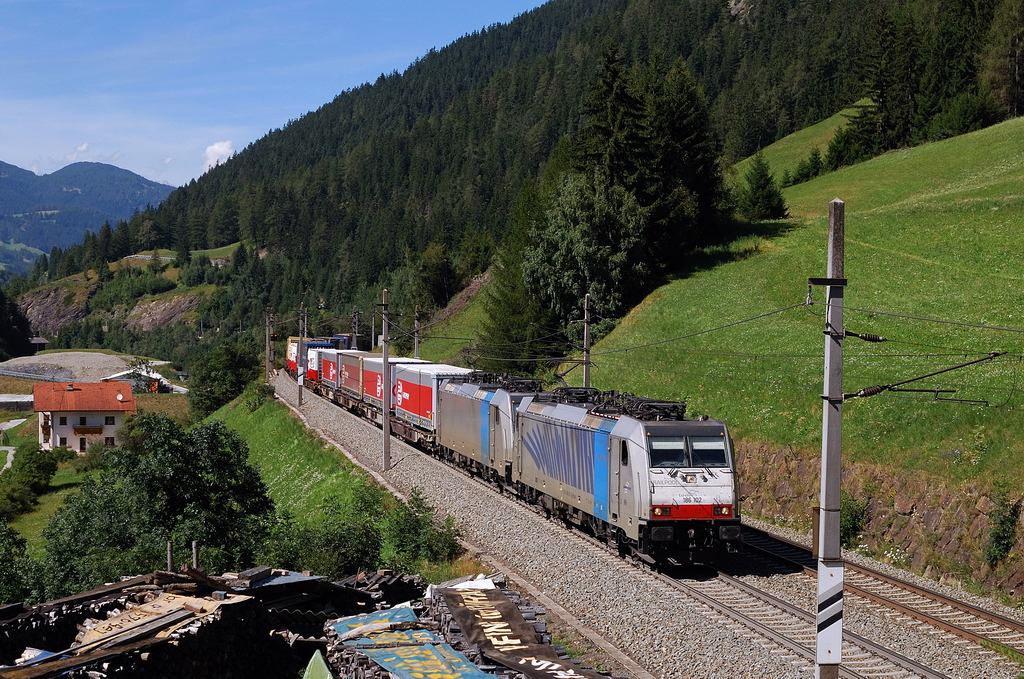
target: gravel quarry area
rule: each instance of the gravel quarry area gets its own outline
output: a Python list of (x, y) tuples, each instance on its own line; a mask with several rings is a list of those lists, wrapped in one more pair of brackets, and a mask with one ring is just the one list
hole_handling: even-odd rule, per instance
[(33, 356), (19, 357), (0, 363), (0, 369), (39, 376), (39, 380), (95, 382), (127, 369), (127, 363), (125, 357), (93, 352), (70, 351)]

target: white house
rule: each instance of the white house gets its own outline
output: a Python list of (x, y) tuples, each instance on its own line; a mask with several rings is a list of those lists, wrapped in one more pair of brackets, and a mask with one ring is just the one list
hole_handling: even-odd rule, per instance
[(48, 382), (34, 384), (34, 409), (39, 415), (39, 443), (41, 448), (69, 447), (83, 453), (92, 442), (101, 441), (107, 446), (120, 445), (117, 432), (125, 415), (136, 412), (136, 402), (129, 382), (74, 383), (60, 382)]

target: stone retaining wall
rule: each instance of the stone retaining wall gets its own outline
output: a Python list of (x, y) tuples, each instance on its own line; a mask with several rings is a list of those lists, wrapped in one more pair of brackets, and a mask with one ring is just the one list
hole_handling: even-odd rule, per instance
[[(919, 472), (897, 475), (890, 469), (866, 463), (845, 463), (843, 469), (843, 490), (856, 499), (869, 499), (867, 522), (860, 544), (861, 550), (877, 558), (942, 581), (969, 580), (1004, 592), (1020, 600), (1024, 599), (1024, 559), (1024, 538), (1019, 530), (1016, 544), (1008, 557), (993, 570), (985, 563), (984, 552), (990, 529), (990, 515), (997, 505), (990, 496), (992, 486), (979, 480), (953, 484)], [(819, 504), (820, 453), (748, 443), (737, 443), (743, 513), (809, 533), (812, 525), (812, 508)]]

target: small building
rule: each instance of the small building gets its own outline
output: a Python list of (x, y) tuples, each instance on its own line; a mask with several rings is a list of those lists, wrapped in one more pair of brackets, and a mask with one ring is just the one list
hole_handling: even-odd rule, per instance
[(41, 448), (69, 447), (83, 454), (91, 443), (99, 441), (109, 448), (120, 444), (117, 433), (125, 415), (137, 412), (130, 382), (73, 383), (61, 382), (35, 383), (33, 394), (35, 412), (39, 413), (39, 444)]
[(39, 336), (35, 336), (30, 339), (30, 343), (33, 348), (33, 355), (37, 355), (39, 351), (45, 350), (50, 342), (43, 337)]

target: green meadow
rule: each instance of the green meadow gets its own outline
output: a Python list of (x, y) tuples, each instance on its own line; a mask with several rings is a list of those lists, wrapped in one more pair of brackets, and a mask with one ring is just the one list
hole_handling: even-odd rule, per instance
[[(926, 392), (891, 391), (869, 398), (848, 400), (844, 410), (844, 453), (852, 457), (937, 472), (959, 478), (988, 474), (1012, 478), (1020, 473), (1024, 445), (1017, 437), (1024, 405), (1024, 375), (1020, 375), (1024, 341), (1024, 307), (1020, 305), (1024, 279), (1024, 120), (1017, 119), (976, 133), (886, 155), (785, 190), (791, 219), (754, 226), (730, 245), (703, 253), (710, 265), (655, 291), (594, 348), (593, 384), (661, 398), (687, 399), (691, 410), (728, 421), (736, 438), (812, 449), (820, 447), (824, 290), (812, 289), (812, 305), (802, 305), (808, 294), (808, 277), (825, 277), (828, 203), (836, 197), (845, 201), (846, 330), (885, 336), (887, 343), (869, 343), (850, 337), (844, 342), (844, 392), (908, 380), (1004, 350), (1007, 356), (902, 386)], [(908, 316), (1014, 329), (1009, 331), (917, 320)], [(761, 319), (724, 327), (796, 304), (801, 305)]]

